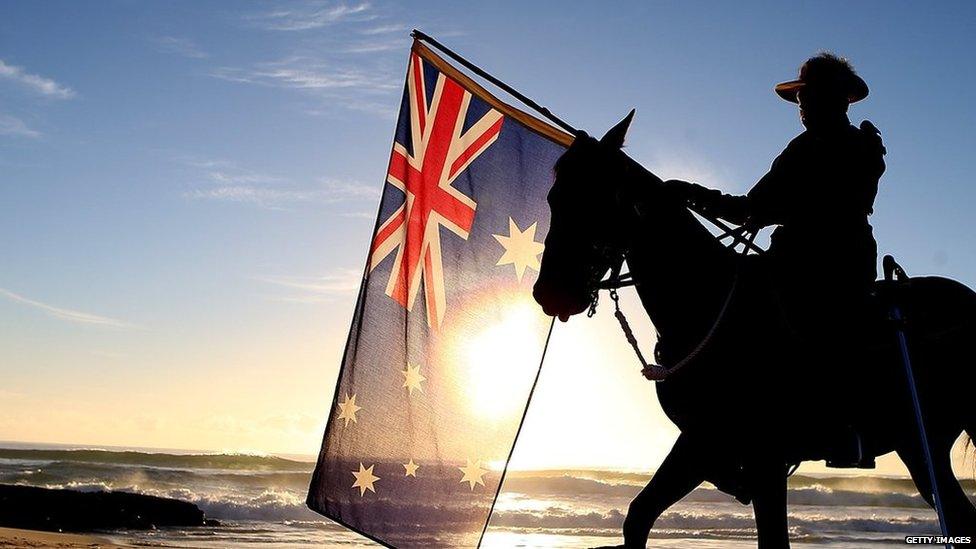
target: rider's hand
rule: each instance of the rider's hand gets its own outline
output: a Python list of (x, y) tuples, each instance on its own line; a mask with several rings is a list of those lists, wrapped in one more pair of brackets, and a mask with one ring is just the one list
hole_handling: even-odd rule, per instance
[(688, 204), (706, 207), (713, 202), (716, 198), (721, 196), (720, 192), (715, 190), (709, 189), (701, 185), (676, 179), (672, 179), (664, 182), (665, 190)]
[(664, 186), (665, 192), (677, 198), (682, 201), (689, 201), (695, 189), (693, 188), (698, 186), (686, 181), (676, 179), (664, 180)]

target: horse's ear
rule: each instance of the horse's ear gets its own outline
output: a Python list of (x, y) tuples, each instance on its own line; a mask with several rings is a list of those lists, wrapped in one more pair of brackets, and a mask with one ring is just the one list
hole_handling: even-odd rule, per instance
[(619, 149), (623, 147), (625, 137), (631, 122), (635, 114), (635, 109), (632, 109), (624, 119), (609, 130), (601, 139), (601, 143), (602, 143), (613, 148)]

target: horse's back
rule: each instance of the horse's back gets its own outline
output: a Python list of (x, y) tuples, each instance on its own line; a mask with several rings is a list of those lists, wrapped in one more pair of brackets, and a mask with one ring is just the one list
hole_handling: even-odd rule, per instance
[(961, 282), (941, 276), (923, 276), (895, 282), (881, 281), (876, 282), (874, 295), (878, 307), (886, 314), (893, 307), (897, 307), (906, 321), (905, 328), (910, 338), (920, 342), (938, 341), (956, 334), (971, 333), (976, 326), (976, 292)]

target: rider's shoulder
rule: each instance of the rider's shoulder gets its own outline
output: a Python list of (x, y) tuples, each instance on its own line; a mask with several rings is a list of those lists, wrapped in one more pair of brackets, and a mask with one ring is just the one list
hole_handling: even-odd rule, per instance
[(809, 130), (805, 130), (799, 134), (789, 141), (786, 147), (786, 150), (794, 149), (805, 145), (812, 141), (812, 135)]

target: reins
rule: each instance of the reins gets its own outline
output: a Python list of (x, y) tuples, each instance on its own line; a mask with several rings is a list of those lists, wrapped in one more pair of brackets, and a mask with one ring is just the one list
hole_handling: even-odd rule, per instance
[(642, 373), (648, 380), (663, 381), (689, 364), (708, 346), (724, 319), (737, 289), (742, 270), (742, 259), (751, 251), (763, 251), (753, 243), (758, 231), (749, 230), (746, 226), (735, 228), (719, 225), (725, 232), (717, 237), (721, 239), (732, 236), (732, 243), (728, 246), (733, 249), (741, 243), (743, 247), (738, 256), (739, 260), (729, 291), (715, 320), (703, 338), (686, 356), (669, 367), (662, 366), (646, 360), (630, 325), (619, 305), (619, 296), (617, 290), (622, 287), (636, 285), (630, 273), (621, 274), (622, 264), (626, 257), (622, 252), (618, 260), (614, 262), (607, 279), (599, 281), (594, 288), (593, 295), (587, 315), (591, 317), (595, 314), (600, 289), (607, 289), (615, 307), (614, 314), (628, 342), (634, 351), (642, 367)]

